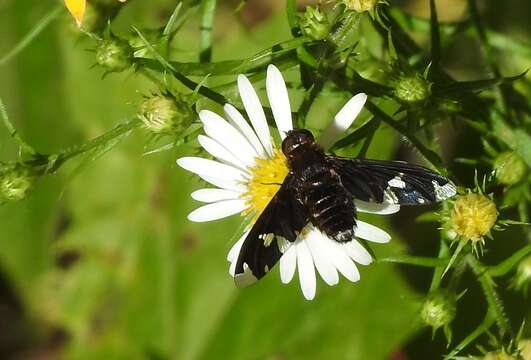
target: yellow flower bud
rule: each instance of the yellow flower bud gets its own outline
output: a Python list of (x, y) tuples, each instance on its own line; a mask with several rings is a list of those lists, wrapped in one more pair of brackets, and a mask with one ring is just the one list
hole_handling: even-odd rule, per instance
[(489, 234), (497, 219), (498, 214), (496, 206), (490, 198), (484, 195), (471, 192), (465, 195), (460, 195), (455, 202), (450, 217), (450, 231), (460, 236), (473, 242), (479, 242), (483, 240), (483, 237)]
[(490, 352), (485, 355), (483, 359), (484, 360), (517, 360), (517, 358), (509, 354), (502, 350), (503, 351)]
[(523, 359), (524, 360), (531, 360), (531, 339), (523, 339), (518, 342), (518, 348)]
[(377, 0), (344, 0), (342, 1), (348, 9), (353, 10), (357, 12), (364, 12), (372, 10), (376, 5), (379, 1)]

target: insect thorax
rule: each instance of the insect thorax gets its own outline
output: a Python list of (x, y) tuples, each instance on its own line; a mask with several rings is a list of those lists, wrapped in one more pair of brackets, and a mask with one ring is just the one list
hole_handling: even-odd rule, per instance
[(291, 170), (296, 180), (296, 184), (295, 188), (297, 196), (307, 209), (309, 214), (309, 219), (313, 225), (338, 242), (350, 241), (352, 239), (356, 213), (351, 194), (343, 187), (339, 178), (324, 160), (324, 156), (320, 152), (306, 151), (305, 156), (301, 157), (301, 161), (294, 162)]

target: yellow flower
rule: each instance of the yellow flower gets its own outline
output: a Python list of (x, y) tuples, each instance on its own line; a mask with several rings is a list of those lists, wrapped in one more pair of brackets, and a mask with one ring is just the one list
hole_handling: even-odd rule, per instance
[[(65, 6), (66, 6), (68, 10), (74, 18), (76, 22), (78, 27), (81, 27), (84, 15), (85, 15), (86, 7), (86, 0), (64, 0)], [(127, 1), (125, 0), (119, 0), (117, 1), (123, 2)]]
[(85, 13), (86, 7), (86, 0), (64, 0), (65, 6), (66, 6), (68, 10), (74, 18), (79, 28), (81, 26), (83, 18)]
[(470, 240), (475, 243), (482, 242), (484, 236), (489, 234), (496, 221), (498, 213), (494, 202), (488, 197), (482, 194), (470, 192), (469, 194), (459, 196), (455, 202), (450, 217), (451, 231), (458, 235)]

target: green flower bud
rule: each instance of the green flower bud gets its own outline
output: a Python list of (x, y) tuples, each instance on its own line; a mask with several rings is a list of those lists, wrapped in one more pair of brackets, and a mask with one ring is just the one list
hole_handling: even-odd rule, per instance
[(143, 121), (145, 127), (154, 133), (158, 134), (171, 133), (179, 133), (185, 130), (191, 123), (196, 116), (187, 102), (181, 99), (176, 99), (170, 96), (164, 95), (155, 95), (145, 99), (140, 106), (138, 117)]
[(523, 178), (525, 174), (527, 169), (526, 165), (520, 157), (516, 153), (512, 152), (504, 152), (498, 155), (494, 161), (494, 166), (495, 174), (497, 181), (501, 184), (508, 185), (512, 185), (517, 183)]
[(357, 12), (364, 12), (373, 10), (379, 1), (380, 0), (342, 0), (341, 2), (345, 5), (347, 9), (356, 11)]
[(402, 76), (396, 81), (395, 86), (394, 92), (396, 97), (401, 101), (405, 103), (414, 104), (422, 102), (426, 100), (430, 97), (431, 93), (431, 83), (418, 74), (410, 76)]
[(318, 7), (314, 7), (308, 6), (305, 13), (301, 20), (300, 25), (301, 29), (304, 34), (312, 39), (317, 40), (323, 40), (328, 36), (330, 28), (330, 24), (326, 16)]
[(455, 317), (456, 311), (456, 302), (455, 297), (441, 292), (437, 292), (429, 295), (422, 306), (420, 314), (422, 320), (426, 325), (430, 326), (435, 330), (443, 326), (449, 325)]
[(96, 60), (98, 64), (113, 72), (119, 72), (125, 70), (132, 64), (133, 54), (133, 50), (127, 42), (116, 38), (109, 38), (101, 41), (96, 50)]
[(0, 171), (0, 202), (7, 201), (12, 202), (16, 202), (24, 199), (31, 189), (35, 179), (26, 168), (19, 165), (6, 168)]
[(513, 278), (511, 286), (516, 289), (523, 291), (526, 296), (531, 283), (531, 255), (523, 259), (519, 264), (517, 268), (516, 273)]
[[(135, 57), (150, 57), (152, 54), (152, 50), (147, 47), (145, 42), (136, 32), (127, 39), (129, 44), (133, 50)], [(155, 50), (159, 52), (164, 49), (159, 48), (159, 44), (162, 36), (161, 30), (143, 29), (142, 34), (147, 41), (153, 46)]]

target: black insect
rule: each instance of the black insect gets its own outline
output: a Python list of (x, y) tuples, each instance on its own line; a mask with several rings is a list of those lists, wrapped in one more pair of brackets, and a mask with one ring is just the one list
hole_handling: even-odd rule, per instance
[(399, 161), (387, 161), (345, 158), (325, 154), (323, 149), (317, 144), (311, 132), (304, 129), (290, 130), (282, 143), (282, 150), (287, 159), (289, 172), (279, 190), (261, 214), (244, 241), (237, 260), (235, 271), (235, 281), (238, 286), (246, 286), (261, 278), (275, 265), (282, 255), (286, 245), (295, 241), (299, 232), (310, 222), (322, 232), (338, 242), (347, 242), (352, 240), (356, 223), (356, 208), (353, 199), (382, 204), (410, 205), (427, 204), (443, 200), (456, 194), (455, 185), (446, 178), (424, 167)]

